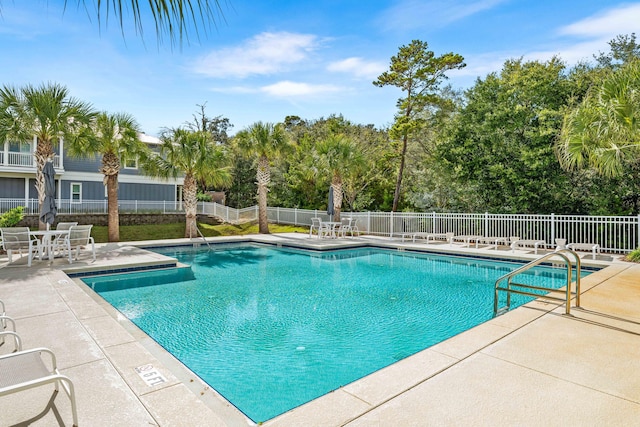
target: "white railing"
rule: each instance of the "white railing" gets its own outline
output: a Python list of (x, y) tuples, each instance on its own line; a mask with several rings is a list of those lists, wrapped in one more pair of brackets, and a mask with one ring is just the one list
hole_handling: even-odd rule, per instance
[[(119, 200), (119, 213), (184, 213), (184, 207), (183, 203), (175, 201), (148, 201), (126, 200)], [(62, 200), (56, 200), (57, 214), (104, 214), (108, 212), (107, 200), (83, 200), (79, 202), (64, 199)], [(7, 210), (21, 206), (25, 207), (24, 214), (38, 214), (39, 210), (38, 199), (0, 199), (0, 213), (6, 212)]]
[[(553, 247), (556, 239), (561, 238), (569, 242), (598, 243), (602, 251), (616, 253), (625, 253), (640, 247), (640, 215), (634, 216), (541, 215), (473, 213), (441, 213), (343, 212), (343, 217), (356, 218), (358, 229), (366, 234), (397, 237), (404, 233), (425, 232), (452, 232), (458, 235), (477, 235), (503, 237), (517, 236), (523, 239), (543, 240)], [(290, 208), (270, 207), (268, 211), (268, 220), (273, 223), (309, 226), (313, 217), (329, 220), (326, 211)], [(198, 213), (219, 217), (224, 221), (234, 223), (258, 220), (258, 206), (236, 209), (215, 203), (199, 202)], [(141, 201), (119, 200), (119, 213), (184, 213), (184, 206), (181, 202), (165, 201)], [(58, 214), (107, 213), (107, 200), (84, 200), (80, 203), (72, 203), (68, 200), (57, 200)], [(26, 206), (25, 214), (38, 214), (38, 199), (0, 199), (0, 213), (19, 206)]]
[[(343, 216), (356, 219), (359, 230), (368, 234), (386, 236), (398, 236), (402, 234), (419, 232), (436, 233), (452, 232), (457, 235), (476, 235), (502, 237), (516, 236), (522, 239), (544, 240), (551, 247), (555, 247), (555, 239), (566, 239), (569, 243), (573, 242), (598, 243), (604, 252), (625, 253), (640, 247), (640, 216), (598, 216), (576, 215), (541, 215), (473, 213), (417, 213), (367, 212), (343, 212)], [(321, 211), (279, 208), (269, 208), (269, 218), (270, 222), (309, 226), (313, 216), (328, 220), (327, 211)]]
[[(35, 156), (31, 153), (13, 152), (8, 151), (6, 152), (0, 151), (0, 166), (24, 167), (25, 168), (36, 168)], [(60, 168), (60, 155), (54, 155), (53, 162), (54, 168)]]

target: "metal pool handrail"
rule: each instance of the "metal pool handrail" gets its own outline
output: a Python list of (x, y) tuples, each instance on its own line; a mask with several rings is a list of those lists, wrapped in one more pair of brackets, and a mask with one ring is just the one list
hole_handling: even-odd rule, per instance
[[(571, 295), (575, 294), (576, 307), (580, 307), (580, 287), (581, 265), (580, 259), (577, 253), (569, 249), (563, 249), (553, 253), (547, 254), (539, 258), (500, 277), (495, 283), (494, 308), (494, 317), (509, 310), (511, 302), (511, 293), (513, 293), (566, 302), (566, 314), (570, 315), (570, 303)], [(525, 289), (545, 291), (557, 291), (557, 289), (526, 284), (516, 283), (512, 281), (514, 277), (556, 256), (560, 257), (565, 263), (567, 270), (567, 276), (566, 295), (565, 299), (549, 295), (542, 295), (531, 292)], [(571, 254), (575, 260), (576, 274), (576, 289), (575, 293), (571, 292), (572, 275), (573, 264), (566, 254)], [(500, 290), (507, 292), (507, 299), (506, 306), (500, 309), (498, 308)], [(506, 287), (499, 286), (504, 280), (508, 280)]]

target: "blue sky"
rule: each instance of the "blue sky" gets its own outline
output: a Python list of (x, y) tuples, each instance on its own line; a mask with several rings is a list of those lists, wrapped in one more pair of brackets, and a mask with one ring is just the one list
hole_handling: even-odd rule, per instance
[(417, 39), (425, 41), (437, 55), (451, 51), (463, 55), (467, 68), (449, 73), (449, 82), (456, 88), (468, 88), (478, 78), (500, 69), (506, 58), (545, 59), (557, 54), (570, 66), (608, 48), (607, 42), (619, 34), (640, 33), (640, 2), (622, 2), (602, 0), (406, 0), (280, 1), (220, 0), (225, 18), (205, 36), (173, 49), (169, 43), (158, 45), (153, 27), (148, 25), (142, 38), (128, 25), (123, 35), (115, 20), (100, 27), (84, 10), (76, 10), (74, 0), (63, 14), (64, 0), (0, 0), (0, 84), (19, 86), (53, 81), (67, 86), (73, 96), (91, 103), (99, 110), (132, 113), (146, 133), (156, 136), (162, 127), (176, 127), (191, 119), (200, 104), (206, 103), (208, 115), (229, 117), (233, 133), (257, 121), (280, 122), (289, 114), (312, 120), (338, 113), (356, 123), (386, 126), (393, 121), (396, 100), (402, 93), (395, 87), (377, 88), (371, 82), (388, 67), (399, 47)]

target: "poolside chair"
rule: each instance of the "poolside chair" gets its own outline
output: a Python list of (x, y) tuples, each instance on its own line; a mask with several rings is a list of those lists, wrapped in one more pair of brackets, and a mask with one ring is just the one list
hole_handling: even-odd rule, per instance
[(13, 338), (14, 342), (14, 351), (20, 351), (22, 348), (21, 341), (19, 335), (16, 333), (15, 322), (12, 318), (3, 314), (0, 314), (0, 347), (4, 345), (6, 337), (9, 336)]
[(334, 230), (328, 223), (324, 222), (319, 218), (312, 218), (312, 227), (310, 230), (310, 238), (313, 227), (317, 230), (317, 238), (319, 239), (325, 237), (335, 237)]
[(310, 239), (313, 235), (313, 230), (315, 229), (318, 234), (321, 226), (321, 219), (319, 218), (311, 218), (312, 223), (311, 224), (309, 232), (309, 237)]
[(353, 239), (354, 233), (359, 231), (356, 225), (355, 226), (356, 221), (355, 219), (346, 217), (341, 219), (342, 224), (337, 228), (336, 232), (343, 237), (346, 237), (346, 234), (349, 233)]
[(566, 245), (566, 247), (574, 251), (590, 251), (592, 254), (592, 259), (596, 260), (597, 254), (600, 252), (600, 248), (599, 244), (589, 243), (571, 243)]
[[(56, 250), (60, 250), (64, 240), (64, 236), (58, 235), (54, 235), (52, 238), (52, 247)], [(73, 226), (77, 226), (79, 222), (59, 222), (56, 226), (55, 230), (59, 230), (63, 231), (68, 230)]]
[(462, 244), (462, 248), (466, 247), (470, 249), (473, 241), (475, 244), (475, 248), (479, 248), (478, 247), (479, 242), (483, 239), (483, 235), (455, 235), (450, 238), (450, 246), (457, 242)]
[(69, 234), (65, 236), (62, 245), (63, 251), (67, 252), (69, 259), (69, 263), (73, 263), (72, 254), (74, 247), (75, 249), (75, 260), (77, 260), (81, 249), (86, 248), (88, 249), (91, 244), (92, 258), (94, 262), (96, 260), (95, 243), (93, 237), (91, 237), (91, 233), (92, 225), (78, 225), (69, 227)]
[(543, 240), (530, 240), (525, 239), (519, 240), (512, 241), (511, 246), (512, 252), (519, 248), (525, 248), (534, 247), (534, 252), (537, 256), (539, 246), (540, 247), (545, 247), (547, 243)]
[[(28, 350), (22, 350), (19, 338), (16, 343), (17, 351), (9, 354), (0, 355), (0, 397), (14, 393), (53, 383), (55, 387), (53, 397), (55, 398), (61, 385), (70, 400), (74, 427), (78, 426), (77, 410), (76, 406), (74, 386), (71, 380), (66, 376), (61, 374), (58, 370), (55, 355), (51, 350), (44, 348), (36, 348)], [(42, 358), (46, 354), (46, 358), (48, 363)]]
[(9, 261), (11, 264), (13, 253), (17, 251), (21, 255), (25, 252), (28, 256), (28, 266), (30, 267), (32, 263), (33, 255), (37, 253), (40, 258), (42, 257), (42, 248), (39, 240), (33, 236), (30, 235), (30, 231), (28, 227), (4, 227), (0, 229), (0, 238), (2, 242), (2, 248), (7, 252)]

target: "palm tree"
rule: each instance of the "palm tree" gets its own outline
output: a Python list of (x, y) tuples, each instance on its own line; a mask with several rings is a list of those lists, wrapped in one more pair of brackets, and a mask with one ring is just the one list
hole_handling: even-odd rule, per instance
[[(198, 38), (202, 29), (205, 33), (212, 23), (215, 27), (217, 20), (224, 20), (221, 4), (218, 0), (211, 1), (207, 0), (148, 0), (148, 6), (150, 14), (155, 24), (155, 32), (160, 42), (163, 35), (167, 35), (172, 45), (175, 44), (176, 38), (181, 42), (189, 37), (189, 27), (192, 26)], [(94, 1), (89, 7), (86, 0), (75, 0), (78, 6), (82, 5), (90, 18), (93, 13), (96, 14), (98, 25), (102, 25), (103, 20), (106, 24), (113, 17), (119, 24), (124, 35), (125, 18), (131, 16), (137, 33), (142, 36), (144, 32), (143, 24), (145, 11), (144, 2), (142, 8), (137, 0), (131, 0), (128, 8), (127, 3), (121, 0)], [(1, 7), (2, 1), (0, 0), (0, 16), (2, 11)], [(66, 8), (69, 0), (64, 0)]]
[(267, 195), (271, 178), (270, 171), (270, 161), (287, 151), (290, 147), (286, 132), (282, 124), (276, 124), (257, 122), (250, 126), (248, 129), (240, 131), (236, 136), (238, 147), (248, 156), (253, 156), (257, 157), (257, 167), (256, 178), (258, 189), (257, 193), (258, 199), (258, 208), (259, 232), (263, 234), (269, 234), (267, 212)]
[(333, 188), (334, 202), (334, 215), (335, 221), (340, 221), (341, 210), (343, 197), (343, 177), (351, 170), (357, 167), (363, 163), (363, 159), (355, 144), (349, 139), (341, 135), (332, 135), (320, 142), (316, 148), (319, 155), (319, 169), (328, 173), (331, 177), (331, 187)]
[(100, 171), (104, 176), (104, 184), (107, 188), (108, 210), (108, 241), (113, 242), (119, 241), (118, 183), (118, 176), (121, 169), (121, 163), (127, 159), (148, 158), (148, 148), (145, 143), (139, 140), (138, 134), (140, 133), (139, 126), (131, 115), (124, 113), (109, 114), (103, 111), (97, 115), (93, 123), (94, 137), (73, 142), (67, 146), (69, 154), (76, 157), (85, 157), (97, 154), (102, 154), (102, 164)]
[(640, 60), (635, 60), (614, 71), (610, 71), (601, 84), (592, 88), (580, 105), (565, 116), (561, 137), (557, 146), (559, 159), (562, 166), (569, 170), (585, 166), (594, 167), (600, 174), (611, 177), (622, 175), (624, 168), (624, 164), (629, 156), (636, 158), (640, 148)]
[(162, 143), (159, 155), (153, 156), (144, 163), (142, 168), (153, 175), (165, 178), (171, 177), (175, 178), (184, 174), (183, 194), (186, 219), (185, 237), (191, 238), (198, 236), (197, 221), (197, 183), (201, 182), (213, 186), (221, 186), (229, 183), (231, 177), (227, 168), (222, 147), (214, 143), (211, 133), (204, 131), (195, 131), (178, 128), (165, 130), (161, 136)]
[[(30, 85), (20, 88), (5, 86), (0, 90), (0, 142), (8, 139), (18, 141), (29, 141), (36, 137), (37, 146), (35, 151), (36, 167), (36, 186), (40, 208), (43, 202), (45, 193), (45, 184), (42, 172), (47, 161), (53, 159), (55, 146), (62, 140), (71, 144), (86, 142), (91, 136), (90, 124), (96, 113), (90, 104), (78, 100), (69, 96), (68, 91), (64, 86), (53, 83), (47, 83), (37, 87)], [(44, 229), (46, 225), (41, 222), (40, 229)]]

